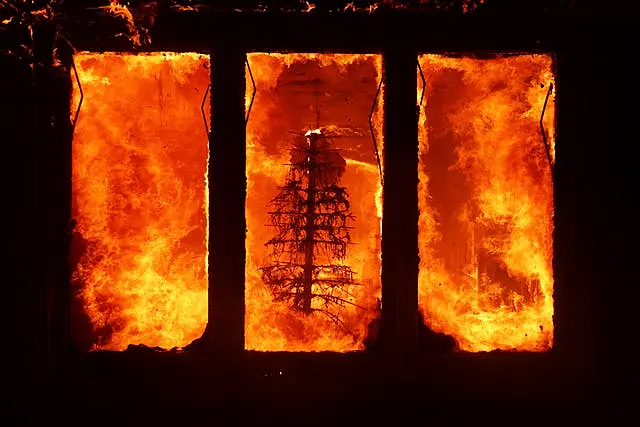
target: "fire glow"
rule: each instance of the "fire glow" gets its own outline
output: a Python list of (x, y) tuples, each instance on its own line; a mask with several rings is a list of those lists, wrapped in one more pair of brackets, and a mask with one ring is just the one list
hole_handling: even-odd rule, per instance
[[(381, 57), (376, 55), (290, 54), (268, 54), (254, 53), (247, 56), (257, 91), (250, 113), (247, 130), (247, 178), (248, 184), (246, 206), (247, 233), (246, 242), (247, 253), (245, 278), (246, 290), (245, 348), (266, 351), (348, 351), (362, 349), (369, 321), (376, 315), (376, 298), (380, 296), (380, 233), (382, 188), (368, 120), (381, 76)], [(294, 132), (301, 133), (318, 128), (318, 121), (320, 127), (338, 132), (349, 131), (360, 136), (337, 138), (332, 142), (346, 161), (346, 168), (341, 183), (349, 192), (354, 220), (351, 235), (354, 244), (349, 247), (344, 264), (353, 268), (360, 284), (354, 292), (356, 306), (346, 306), (342, 314), (345, 327), (340, 329), (331, 319), (317, 312), (306, 315), (293, 311), (284, 303), (274, 302), (272, 293), (261, 280), (260, 267), (268, 262), (269, 254), (265, 244), (272, 236), (273, 228), (265, 226), (269, 221), (267, 205), (285, 181), (290, 161), (289, 150), (297, 137)], [(375, 135), (381, 152), (382, 97), (380, 95), (372, 119)], [(253, 91), (251, 76), (247, 72), (247, 108)]]
[(426, 79), (425, 107), (420, 117), (420, 164), (419, 168), (420, 254), (419, 302), (427, 323), (433, 329), (453, 336), (462, 351), (514, 350), (543, 351), (551, 348), (553, 339), (553, 186), (550, 159), (554, 160), (554, 109), (553, 96), (549, 100), (543, 122), (549, 146), (549, 157), (545, 150), (539, 123), (549, 85), (553, 82), (552, 59), (549, 55), (525, 55), (484, 60), (423, 54), (419, 60)]
[[(165, 348), (182, 347), (202, 335), (207, 321), (207, 235), (208, 231), (206, 174), (208, 158), (208, 140), (200, 110), (204, 93), (210, 81), (209, 57), (205, 55), (161, 53), (141, 55), (80, 53), (74, 57), (84, 98), (73, 141), (73, 215), (76, 221), (72, 245), (73, 277), (77, 298), (92, 330), (88, 332), (93, 349), (123, 350), (131, 343)], [(80, 94), (75, 89), (73, 106), (78, 104)]]

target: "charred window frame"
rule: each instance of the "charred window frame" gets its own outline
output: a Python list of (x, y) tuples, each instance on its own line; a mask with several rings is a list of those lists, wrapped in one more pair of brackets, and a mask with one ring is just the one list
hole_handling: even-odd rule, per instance
[[(575, 211), (575, 203), (570, 192), (570, 182), (573, 171), (570, 163), (571, 153), (577, 143), (567, 128), (577, 125), (571, 111), (576, 101), (563, 95), (564, 85), (580, 73), (575, 64), (576, 54), (570, 53), (573, 46), (564, 34), (572, 31), (571, 25), (559, 30), (555, 21), (550, 23), (555, 31), (545, 31), (536, 20), (507, 20), (496, 17), (436, 17), (418, 13), (405, 15), (301, 16), (262, 16), (255, 14), (240, 16), (221, 15), (216, 18), (212, 36), (226, 46), (235, 45), (237, 50), (245, 52), (283, 52), (383, 53), (384, 115), (384, 180), (382, 248), (382, 286), (383, 322), (382, 337), (386, 351), (397, 356), (415, 354), (417, 349), (418, 227), (417, 191), (406, 192), (406, 188), (417, 189), (418, 141), (418, 117), (416, 72), (419, 53), (450, 53), (476, 55), (545, 53), (554, 55), (556, 101), (556, 159), (553, 179), (555, 208), (553, 241), (554, 303), (554, 344), (550, 357), (560, 356), (563, 361), (579, 353), (582, 360), (591, 359), (593, 342), (583, 327), (591, 317), (586, 296), (577, 297), (580, 287), (574, 279), (575, 269), (569, 243), (572, 233), (569, 218)], [(236, 290), (228, 291), (239, 299), (244, 293), (244, 283), (238, 266)], [(234, 316), (238, 338), (244, 324), (244, 313), (239, 310)], [(243, 84), (240, 74), (241, 60), (239, 56), (235, 60), (238, 86)], [(221, 345), (228, 350), (240, 351), (242, 339), (237, 338), (233, 346)], [(244, 100), (235, 102), (237, 127), (242, 117), (240, 107)], [(187, 19), (182, 23), (174, 22), (174, 30), (186, 26)], [(244, 87), (237, 86), (236, 93), (244, 97)], [(236, 165), (244, 167), (244, 159), (237, 158)], [(210, 295), (215, 298), (215, 282)], [(535, 357), (548, 358), (543, 353)], [(237, 237), (243, 236), (238, 227)], [(236, 208), (240, 212), (240, 201)]]
[[(384, 330), (389, 344), (384, 346), (392, 353), (415, 353), (416, 340), (418, 252), (417, 243), (417, 180), (418, 150), (415, 75), (419, 53), (549, 51), (556, 53), (557, 120), (555, 192), (554, 265), (555, 287), (554, 352), (568, 359), (572, 356), (581, 359), (591, 352), (592, 340), (587, 332), (592, 315), (580, 291), (576, 269), (570, 248), (574, 235), (570, 218), (577, 213), (571, 183), (573, 174), (572, 153), (578, 144), (580, 121), (570, 110), (576, 107), (575, 95), (579, 90), (580, 60), (571, 43), (557, 44), (558, 33), (540, 37), (537, 21), (518, 28), (519, 21), (428, 18), (417, 13), (410, 17), (385, 19), (379, 16), (341, 16), (329, 19), (325, 16), (289, 17), (248, 14), (237, 16), (200, 14), (196, 16), (170, 16), (156, 21), (154, 43), (158, 51), (211, 51), (211, 121), (209, 177), (210, 182), (209, 319), (203, 342), (220, 354), (238, 354), (244, 350), (244, 238), (245, 234), (244, 203), (246, 195), (245, 63), (247, 51), (323, 51), (351, 53), (383, 53), (385, 94), (384, 130), (385, 142), (385, 192), (383, 211), (382, 287)], [(68, 351), (68, 310), (63, 302), (55, 302), (47, 330), (38, 336), (51, 343), (44, 352), (55, 358)], [(53, 295), (66, 295), (69, 278), (68, 271), (54, 273), (64, 279), (53, 284)], [(392, 195), (393, 189), (406, 187), (416, 190), (403, 197)], [(57, 110), (61, 122), (68, 118), (68, 101)], [(52, 135), (55, 140), (70, 141), (69, 132), (59, 128), (64, 135)], [(66, 221), (56, 221), (57, 227), (71, 222), (70, 213), (60, 211)], [(40, 132), (43, 138), (52, 138), (44, 125)], [(384, 28), (404, 28), (401, 35)], [(47, 76), (43, 73), (39, 80), (47, 88)], [(323, 30), (333, 27), (329, 35)], [(225, 205), (224, 211), (214, 207)]]
[[(330, 47), (321, 50), (314, 43), (295, 46), (276, 43), (272, 45), (242, 43), (224, 38), (214, 43), (212, 50), (212, 88), (211, 95), (212, 129), (210, 139), (210, 201), (210, 239), (209, 243), (210, 257), (209, 271), (210, 277), (210, 317), (211, 335), (207, 338), (218, 353), (235, 353), (244, 351), (245, 317), (245, 282), (246, 230), (245, 205), (247, 190), (245, 141), (246, 137), (246, 122), (251, 119), (247, 110), (245, 70), (248, 54), (276, 52), (283, 54), (308, 53), (345, 54), (382, 54), (382, 49), (352, 48), (345, 49)], [(229, 248), (230, 238), (243, 243), (242, 247)], [(222, 231), (216, 231), (216, 224), (233, 224)], [(233, 179), (232, 185), (215, 185), (214, 181), (230, 183)], [(229, 207), (229, 202), (234, 204), (230, 210), (221, 207)], [(234, 115), (232, 120), (228, 115), (232, 110)], [(230, 148), (229, 141), (233, 141), (234, 147)], [(383, 284), (382, 291), (385, 299)], [(216, 329), (215, 324), (221, 325)]]

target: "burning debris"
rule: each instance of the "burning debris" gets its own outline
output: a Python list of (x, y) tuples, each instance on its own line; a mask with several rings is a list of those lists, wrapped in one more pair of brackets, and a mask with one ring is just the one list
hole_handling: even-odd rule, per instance
[(296, 144), (291, 151), (291, 162), (286, 182), (271, 203), (274, 210), (269, 213), (271, 224), (276, 230), (276, 236), (265, 244), (270, 247), (273, 263), (261, 269), (263, 280), (271, 289), (276, 301), (286, 301), (292, 309), (308, 315), (318, 311), (328, 316), (336, 323), (343, 326), (339, 313), (346, 304), (355, 305), (350, 289), (358, 284), (354, 281), (355, 272), (349, 266), (341, 264), (346, 255), (348, 246), (351, 242), (349, 221), (353, 220), (347, 189), (339, 185), (346, 163), (338, 151), (331, 148), (330, 140), (321, 129), (306, 131), (304, 141)]

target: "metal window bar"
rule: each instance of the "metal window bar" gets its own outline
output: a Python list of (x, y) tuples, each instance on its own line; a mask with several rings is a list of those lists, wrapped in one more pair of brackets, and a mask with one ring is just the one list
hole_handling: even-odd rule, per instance
[(251, 81), (253, 88), (253, 90), (250, 103), (248, 108), (247, 111), (245, 119), (245, 127), (248, 123), (249, 119), (254, 102), (257, 91), (257, 89), (251, 68), (247, 58), (245, 58), (245, 60), (247, 68)]
[(205, 105), (209, 95), (211, 88), (211, 84), (209, 84), (206, 89), (203, 98), (201, 105), (201, 111), (207, 136), (209, 136), (210, 132), (210, 128), (205, 112)]
[(370, 111), (368, 122), (371, 135), (373, 142), (373, 146), (375, 153), (380, 176), (381, 185), (384, 187), (382, 168), (380, 156), (377, 142), (372, 120), (375, 109), (377, 105), (383, 82), (383, 77), (381, 76), (380, 82), (377, 88), (376, 92)]
[(74, 135), (76, 126), (81, 108), (82, 104), (83, 104), (84, 94), (79, 77), (76, 66), (72, 55), (71, 57), (71, 65), (74, 72), (75, 79), (78, 86), (78, 89), (80, 93), (80, 99), (75, 114), (74, 118), (72, 122), (72, 135)]
[(541, 114), (540, 118), (539, 123), (541, 134), (547, 157), (550, 167), (553, 171), (554, 164), (551, 153), (551, 149), (547, 139), (546, 131), (544, 127), (544, 123), (543, 122), (548, 102), (550, 96), (553, 91), (554, 87), (553, 83), (550, 82), (546, 95)]

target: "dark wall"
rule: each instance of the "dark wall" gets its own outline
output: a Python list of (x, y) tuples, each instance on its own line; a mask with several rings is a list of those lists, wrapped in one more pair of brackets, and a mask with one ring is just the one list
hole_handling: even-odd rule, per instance
[(598, 372), (603, 381), (599, 390), (603, 400), (612, 403), (611, 414), (621, 415), (627, 412), (633, 396), (637, 396), (637, 345), (635, 339), (638, 323), (636, 302), (640, 297), (640, 285), (635, 269), (638, 257), (637, 242), (639, 237), (637, 215), (637, 148), (637, 115), (633, 106), (638, 97), (637, 74), (634, 70), (633, 61), (639, 50), (633, 45), (630, 27), (604, 27), (595, 41), (591, 72), (597, 76), (593, 87), (595, 103), (592, 145), (586, 149), (590, 168), (583, 171), (582, 176), (590, 188), (588, 199), (592, 210), (589, 248), (597, 255), (593, 259), (595, 275), (598, 276), (596, 310), (598, 314), (596, 327)]
[[(630, 363), (634, 353), (638, 287), (635, 244), (637, 237), (635, 205), (636, 127), (634, 76), (631, 29), (605, 22), (565, 36), (559, 52), (558, 109), (559, 120), (558, 159), (564, 153), (560, 203), (565, 234), (558, 239), (567, 262), (556, 271), (573, 288), (558, 292), (559, 334), (569, 334), (576, 342), (565, 341), (579, 359), (583, 343), (589, 342), (597, 364), (590, 372), (598, 382), (584, 381), (592, 390), (579, 398), (564, 400), (554, 394), (529, 395), (510, 392), (525, 387), (514, 381), (507, 392), (488, 398), (482, 390), (458, 387), (474, 377), (458, 378), (436, 370), (428, 374), (438, 382), (414, 374), (413, 381), (386, 381), (387, 373), (372, 368), (353, 378), (351, 388), (345, 386), (348, 373), (331, 373), (335, 368), (320, 369), (322, 375), (342, 376), (341, 381), (322, 387), (326, 406), (317, 420), (333, 421), (338, 411), (351, 411), (350, 422), (375, 422), (387, 415), (399, 422), (416, 413), (428, 420), (433, 416), (452, 425), (468, 422), (461, 408), (490, 410), (491, 414), (483, 419), (499, 424), (533, 411), (537, 414), (522, 422), (536, 425), (559, 410), (551, 421), (566, 421), (581, 425), (608, 424), (625, 413), (623, 406), (613, 406), (634, 396), (618, 387), (631, 374)], [(252, 423), (289, 419), (305, 420), (309, 409), (317, 410), (317, 403), (299, 398), (294, 409), (276, 398), (290, 395), (285, 390), (314, 388), (320, 378), (302, 370), (282, 381), (260, 376), (278, 369), (278, 365), (251, 374), (205, 377), (193, 365), (189, 374), (169, 363), (157, 363), (155, 370), (140, 372), (148, 357), (135, 358), (129, 368), (110, 362), (47, 375), (39, 374), (50, 350), (47, 287), (64, 279), (64, 271), (48, 268), (49, 263), (64, 258), (65, 206), (57, 204), (52, 182), (57, 182), (65, 198), (62, 180), (66, 175), (64, 163), (51, 164), (49, 144), (64, 136), (65, 124), (55, 138), (50, 140), (52, 110), (61, 118), (65, 103), (57, 103), (45, 81), (57, 81), (64, 92), (64, 82), (38, 71), (39, 65), (12, 55), (1, 54), (2, 144), (4, 154), (3, 207), (10, 214), (4, 228), (9, 231), (5, 263), (8, 280), (4, 282), (5, 330), (9, 331), (3, 347), (14, 362), (2, 365), (16, 377), (7, 397), (16, 417), (24, 425), (41, 420), (67, 420), (75, 424), (90, 418), (122, 424), (165, 424), (173, 418), (199, 420), (208, 415), (206, 405), (218, 406), (218, 417), (240, 417)], [(30, 43), (28, 34), (15, 30), (9, 39), (3, 35), (1, 48), (17, 51), (21, 42)], [(49, 226), (60, 227), (61, 233), (43, 240)], [(252, 408), (238, 413), (231, 410), (241, 400)], [(548, 374), (541, 389), (554, 388), (553, 375)], [(484, 368), (470, 361), (470, 376)], [(338, 389), (352, 390), (350, 402), (346, 395), (334, 392)], [(115, 372), (119, 381), (107, 381)], [(157, 411), (172, 404), (172, 411)], [(439, 360), (424, 362), (438, 367)], [(35, 404), (47, 410), (34, 411)], [(562, 311), (563, 303), (572, 308)], [(94, 395), (93, 388), (103, 391)]]
[[(0, 138), (3, 148), (2, 200), (6, 248), (3, 252), (3, 301), (9, 302), (3, 312), (3, 323), (8, 334), (3, 341), (3, 347), (18, 349), (17, 354), (13, 353), (12, 361), (20, 361), (23, 355), (27, 354), (31, 344), (29, 340), (34, 313), (29, 305), (32, 296), (28, 286), (33, 274), (29, 267), (28, 256), (34, 234), (29, 227), (32, 216), (33, 200), (30, 189), (33, 184), (32, 172), (33, 166), (28, 156), (32, 152), (34, 95), (32, 70), (28, 62), (15, 55), (0, 54), (0, 91), (1, 95), (0, 100)], [(21, 51), (21, 44), (29, 45), (30, 37), (28, 31), (18, 31), (12, 32), (0, 31), (0, 51), (7, 50)]]

